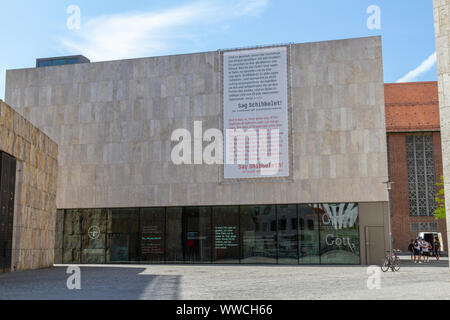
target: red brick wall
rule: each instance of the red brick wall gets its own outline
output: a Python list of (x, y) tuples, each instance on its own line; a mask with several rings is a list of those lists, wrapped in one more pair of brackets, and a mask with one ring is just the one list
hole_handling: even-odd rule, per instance
[[(437, 222), (433, 217), (414, 217), (410, 216), (409, 207), (407, 174), (406, 151), (406, 137), (407, 133), (388, 133), (390, 170), (391, 181), (393, 181), (391, 193), (392, 209), (392, 232), (394, 240), (393, 247), (406, 252), (409, 241), (417, 236), (416, 232), (411, 232), (411, 222)], [(440, 177), (442, 174), (442, 165), (441, 140), (439, 132), (433, 132), (433, 145), (435, 165), (435, 174), (436, 182), (440, 181)], [(445, 240), (445, 248), (448, 250), (445, 221), (440, 220), (438, 224), (439, 232), (442, 232)]]

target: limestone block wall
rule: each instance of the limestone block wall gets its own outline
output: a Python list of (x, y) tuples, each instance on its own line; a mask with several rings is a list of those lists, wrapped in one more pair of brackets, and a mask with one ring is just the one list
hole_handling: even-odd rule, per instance
[[(440, 111), (442, 149), (442, 153), (444, 180), (445, 197), (446, 203), (447, 230), (450, 230), (450, 204), (450, 0), (434, 0), (434, 20), (436, 40), (437, 63), (438, 75), (438, 84)], [(447, 243), (450, 243), (450, 231), (447, 234), (449, 238)]]
[(15, 157), (17, 162), (16, 177), (12, 253), (12, 271), (48, 267), (53, 265), (55, 236), (57, 176), (58, 168), (57, 162), (58, 152), (57, 144), (9, 106), (0, 100), (0, 150), (5, 152)]
[(221, 114), (219, 103), (219, 52), (211, 52), (148, 58), (7, 71), (6, 101), (59, 144), (59, 166), (57, 207), (61, 209), (195, 205), (343, 202), (368, 202), (387, 201), (386, 187), (382, 182), (387, 180), (387, 160), (381, 37), (362, 38), (292, 45), (293, 153), (293, 182), (220, 184), (220, 165), (174, 165), (169, 158), (174, 143), (170, 141), (171, 133), (177, 128), (185, 128), (193, 132), (194, 121), (203, 121), (203, 129), (220, 128)]

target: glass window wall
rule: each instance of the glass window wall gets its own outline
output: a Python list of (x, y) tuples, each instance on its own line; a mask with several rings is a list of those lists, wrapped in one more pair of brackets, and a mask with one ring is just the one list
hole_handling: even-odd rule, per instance
[(56, 233), (63, 235), (56, 238), (55, 250), (63, 263), (84, 263), (88, 264), (107, 263), (179, 263), (304, 264), (360, 264), (360, 258), (358, 205), (354, 203), (344, 203), (328, 204), (297, 204), (234, 206), (104, 209), (60, 210)]
[(165, 208), (144, 208), (140, 217), (140, 242), (141, 262), (152, 262), (156, 263), (165, 261), (165, 245), (166, 223)]
[(241, 263), (277, 263), (277, 252), (276, 235), (277, 237), (276, 224), (277, 223), (275, 206), (268, 205), (266, 206), (240, 206), (240, 224), (242, 244), (241, 251)]
[(239, 263), (239, 206), (226, 206), (224, 207), (213, 207), (212, 211), (213, 225), (214, 254), (213, 261), (216, 263)]

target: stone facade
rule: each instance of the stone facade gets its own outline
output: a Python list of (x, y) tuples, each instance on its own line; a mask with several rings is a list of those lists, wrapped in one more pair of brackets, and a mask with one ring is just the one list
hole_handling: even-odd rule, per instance
[(53, 265), (56, 215), (56, 193), (58, 165), (57, 166), (58, 149), (56, 143), (29, 122), (5, 103), (0, 100), (0, 150), (15, 157), (17, 162), (16, 175), (12, 254), (12, 271), (48, 267)]
[(220, 184), (220, 165), (174, 165), (169, 158), (175, 143), (170, 141), (171, 133), (178, 128), (185, 128), (193, 132), (193, 121), (203, 121), (203, 130), (220, 127), (221, 112), (219, 106), (219, 52), (213, 52), (18, 70), (8, 70), (6, 85), (6, 99), (22, 114), (57, 142), (59, 147), (59, 169), (57, 207), (62, 209), (77, 208), (148, 207), (161, 206), (341, 202), (387, 202), (386, 186), (382, 183), (387, 180), (387, 162), (381, 37), (362, 38), (292, 45), (293, 151), (293, 182)]
[[(450, 203), (450, 0), (434, 0), (434, 22), (435, 26), (437, 58), (439, 101), (440, 103), (441, 130), (442, 147), (445, 196), (447, 205)], [(450, 230), (450, 206), (446, 205), (447, 230)], [(448, 242), (450, 243), (450, 238)]]

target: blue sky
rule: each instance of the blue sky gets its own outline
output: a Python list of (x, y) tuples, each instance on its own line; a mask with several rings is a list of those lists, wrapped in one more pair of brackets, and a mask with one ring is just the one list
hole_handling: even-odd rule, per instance
[[(384, 82), (409, 81), (436, 81), (435, 47), (432, 0), (324, 0), (320, 1), (294, 0), (150, 0), (116, 1), (112, 0), (28, 1), (12, 1), (0, 0), (0, 40), (0, 99), (4, 97), (5, 70), (19, 68), (34, 67), (36, 58), (75, 54), (84, 54), (93, 61), (97, 61), (205, 51), (238, 47), (296, 42), (306, 42), (379, 35), (383, 37)], [(366, 22), (370, 15), (366, 8), (376, 4), (381, 10), (381, 30), (368, 30)], [(79, 6), (81, 13), (81, 28), (77, 30), (67, 28), (67, 20), (71, 15), (66, 12), (70, 5)]]

